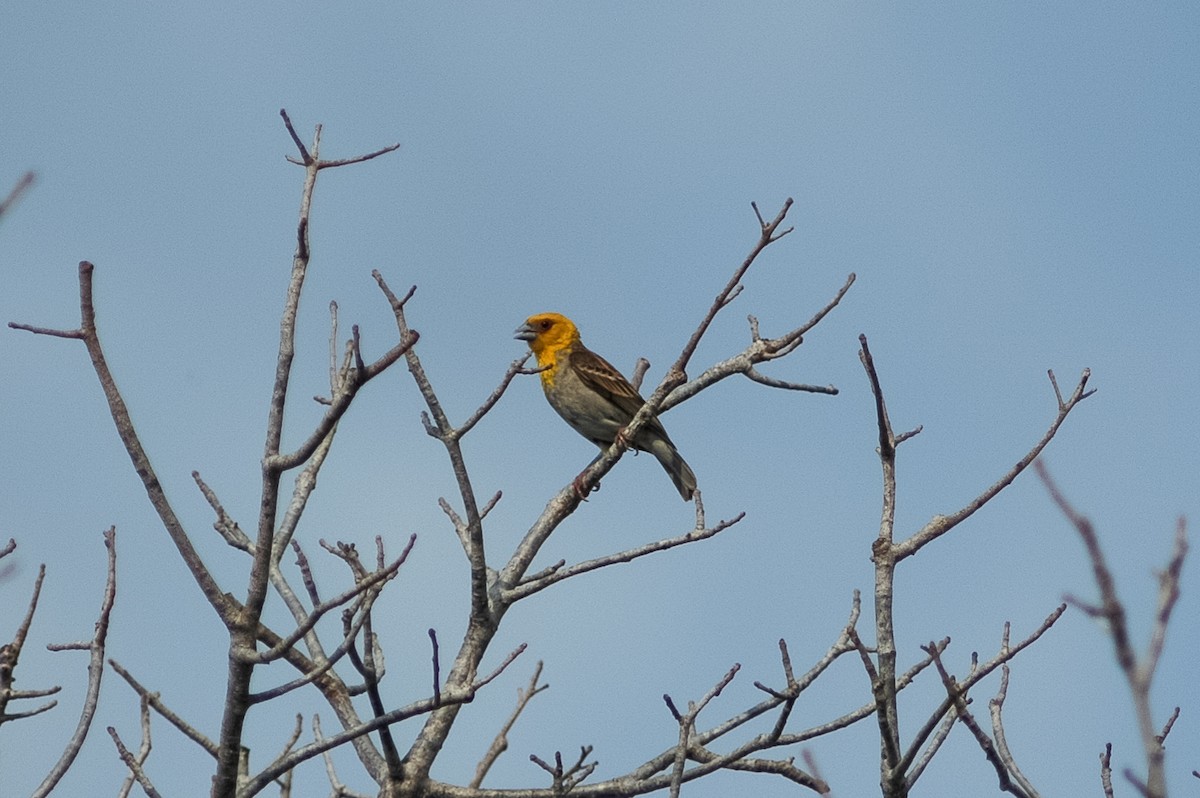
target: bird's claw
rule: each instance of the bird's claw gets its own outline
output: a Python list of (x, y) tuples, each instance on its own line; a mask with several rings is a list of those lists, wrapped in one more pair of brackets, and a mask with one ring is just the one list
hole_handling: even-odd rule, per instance
[(599, 483), (586, 490), (583, 484), (583, 475), (581, 472), (573, 481), (572, 485), (577, 498), (582, 502), (586, 502), (588, 493), (598, 491), (600, 487)]
[(627, 436), (625, 427), (621, 427), (617, 431), (614, 437), (614, 443), (621, 447), (623, 449), (629, 449), (629, 441)]

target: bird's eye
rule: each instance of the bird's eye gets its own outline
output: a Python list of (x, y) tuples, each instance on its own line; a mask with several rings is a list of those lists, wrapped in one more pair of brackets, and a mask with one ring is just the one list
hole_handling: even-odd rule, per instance
[(543, 331), (548, 329), (552, 326), (552, 322), (549, 320), (544, 320), (540, 322), (540, 327)]

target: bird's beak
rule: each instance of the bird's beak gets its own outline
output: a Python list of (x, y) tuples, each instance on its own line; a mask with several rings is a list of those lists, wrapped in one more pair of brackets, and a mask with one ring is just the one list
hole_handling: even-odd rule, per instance
[(537, 334), (535, 331), (527, 322), (516, 329), (514, 337), (516, 339), (527, 341), (533, 340)]

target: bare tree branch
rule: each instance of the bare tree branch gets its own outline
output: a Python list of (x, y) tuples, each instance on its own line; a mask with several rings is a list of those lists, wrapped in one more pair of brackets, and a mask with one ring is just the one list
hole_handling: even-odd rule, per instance
[(311, 154), (298, 135), (288, 114), (286, 109), (280, 109), (280, 114), (293, 141), (301, 155), (300, 159), (295, 159), (289, 156), (285, 156), (288, 161), (295, 164), (317, 169), (332, 168), (364, 162), (399, 149), (400, 143), (392, 144), (366, 154), (347, 158), (327, 161), (318, 160), (317, 153), (321, 130), (321, 125), (316, 126), (315, 143)]
[[(138, 753), (135, 758), (136, 763), (144, 769), (145, 764), (152, 749), (150, 706), (148, 696), (142, 696), (139, 701), (139, 713), (141, 733), (141, 742)], [(118, 792), (118, 798), (127, 798), (137, 780), (136, 776), (132, 772), (122, 784)]]
[(729, 685), (740, 669), (741, 665), (736, 663), (698, 703), (689, 701), (687, 713), (681, 715), (671, 703), (669, 695), (664, 697), (676, 718), (680, 728), (680, 737), (670, 783), (670, 798), (679, 798), (688, 753), (691, 748), (691, 739), (695, 732), (695, 722), (700, 712)]
[(205, 482), (197, 471), (193, 471), (192, 476), (202, 494), (216, 514), (217, 518), (213, 525), (215, 529), (231, 547), (253, 555), (253, 543), (237, 523), (228, 514), (213, 490)]
[(1053, 438), (1071, 410), (1092, 392), (1085, 389), (1090, 373), (1086, 368), (1075, 391), (1064, 403), (1052, 372), (1050, 376), (1058, 403), (1058, 414), (1049, 429), (1027, 454), (999, 480), (952, 516), (937, 516), (923, 528), (899, 543), (895, 542), (896, 486), (896, 454), (898, 446), (921, 431), (920, 425), (909, 432), (896, 434), (889, 417), (880, 378), (865, 335), (860, 335), (860, 358), (867, 373), (875, 401), (879, 444), (877, 451), (882, 466), (883, 500), (879, 534), (872, 548), (872, 558), (875, 564), (876, 667), (860, 644), (860, 652), (871, 677), (881, 741), (881, 784), (885, 798), (907, 796), (909, 788), (949, 732), (945, 724), (923, 756), (915, 773), (910, 771), (922, 746), (954, 704), (949, 698), (927, 722), (905, 754), (900, 756), (899, 721), (895, 687), (896, 649), (893, 611), (895, 569), (900, 562), (959, 524), (993, 498), (1030, 464)]
[(107, 573), (106, 584), (93, 637), (89, 646), (90, 654), (88, 669), (88, 680), (85, 698), (76, 730), (64, 749), (58, 761), (32, 795), (36, 798), (49, 795), (71, 766), (80, 751), (88, 733), (97, 707), (104, 666), (104, 653), (111, 612), (115, 601), (116, 585), (116, 567), (115, 528), (110, 528), (104, 532), (104, 540), (107, 551)]
[(324, 416), (307, 439), (293, 453), (268, 455), (265, 459), (265, 467), (279, 471), (289, 470), (307, 462), (327, 438), (348, 409), (360, 388), (395, 362), (415, 345), (419, 337), (418, 333), (412, 331), (377, 360), (361, 369), (355, 369), (333, 398)]
[(444, 688), (439, 697), (423, 699), (367, 721), (358, 726), (304, 746), (277, 760), (258, 774), (249, 779), (246, 784), (237, 791), (238, 798), (248, 798), (256, 794), (281, 775), (307, 760), (385, 726), (394, 724), (413, 717), (430, 713), (440, 706), (470, 702), (477, 692), (497, 677), (526, 648), (523, 644), (516, 649), (491, 673), (485, 677), (475, 680), (465, 688), (457, 687)]
[(342, 593), (314, 607), (300, 625), (269, 650), (255, 653), (251, 657), (252, 661), (263, 665), (280, 658), (312, 629), (326, 613), (342, 605), (359, 597), (393, 578), (406, 560), (416, 536), (412, 535), (409, 544), (398, 558), (385, 568), (370, 574), (357, 581), (355, 585)]
[[(408, 367), (432, 417), (434, 434), (446, 448), (466, 514), (465, 535), (461, 535), (471, 572), (471, 624), (479, 629), (489, 623), (491, 612), (488, 599), (488, 576), (482, 529), (482, 518), (460, 443), (462, 432), (453, 427), (440, 402), (415, 349), (410, 348), (405, 354)], [(410, 330), (405, 313), (406, 302), (413, 294), (415, 287), (401, 300), (392, 292), (380, 272), (376, 270), (372, 274), (388, 301), (402, 337), (408, 336)], [(494, 405), (520, 367), (514, 364), (491, 397), (483, 403), (487, 407)], [(451, 673), (451, 678), (460, 683), (466, 678), (466, 673), (460, 669)]]
[(104, 354), (98, 335), (92, 289), (94, 266), (83, 260), (79, 265), (81, 328), (71, 331), (57, 331), (9, 322), (10, 327), (40, 334), (79, 339), (84, 342), (109, 405), (110, 412), (126, 450), (156, 512), (196, 582), (223, 622), (231, 623), (234, 613), (231, 604), (201, 559), (169, 501), (134, 427), (127, 407), (118, 389)]
[[(31, 717), (50, 710), (57, 705), (57, 701), (50, 701), (33, 710), (11, 714), (6, 711), (10, 701), (49, 696), (60, 691), (61, 687), (57, 686), (43, 690), (23, 691), (13, 689), (16, 668), (35, 614), (45, 576), (45, 565), (41, 564), (39, 568), (34, 587), (26, 613), (11, 642), (0, 646), (0, 725), (6, 722)], [(15, 540), (10, 540), (0, 556), (9, 555), (16, 547)]]
[(1010, 779), (1009, 771), (994, 743), (975, 719), (968, 706), (967, 692), (945, 668), (934, 643), (930, 642), (929, 647), (921, 647), (932, 656), (957, 719), (967, 726), (997, 775), (1000, 790), (1015, 795), (1019, 798), (1034, 798), (1031, 794)]
[(1107, 742), (1104, 752), (1100, 754), (1101, 772), (1101, 781), (1102, 789), (1106, 798), (1114, 798), (1114, 792), (1111, 777), (1111, 762), (1112, 744)]
[(851, 273), (832, 299), (804, 324), (797, 328), (775, 338), (765, 339), (760, 336), (758, 319), (750, 315), (751, 343), (745, 350), (710, 367), (694, 379), (683, 384), (672, 390), (664, 401), (658, 413), (660, 415), (712, 385), (728, 377), (741, 374), (752, 380), (768, 386), (789, 390), (835, 395), (839, 392), (835, 386), (816, 386), (779, 380), (763, 375), (754, 367), (758, 364), (783, 357), (795, 350), (803, 341), (803, 337), (838, 306), (856, 280), (856, 275)]
[(35, 173), (32, 171), (28, 171), (23, 174), (5, 197), (0, 202), (0, 219), (13, 208), (24, 193), (31, 187), (35, 180)]
[[(1105, 620), (1114, 648), (1115, 657), (1127, 680), (1133, 701), (1148, 774), (1144, 783), (1127, 769), (1123, 775), (1148, 798), (1166, 798), (1166, 789), (1164, 741), (1171, 724), (1166, 725), (1161, 736), (1155, 726), (1151, 701), (1151, 689), (1171, 615), (1179, 595), (1179, 583), (1188, 548), (1186, 522), (1181, 517), (1177, 522), (1174, 546), (1166, 569), (1159, 574), (1158, 606), (1150, 642), (1140, 663), (1130, 638), (1125, 607), (1117, 596), (1115, 579), (1107, 563), (1092, 523), (1072, 506), (1058, 487), (1041, 461), (1034, 466), (1052, 498), (1075, 528), (1087, 551), (1101, 598), (1100, 606), (1086, 611)], [(1107, 759), (1103, 765), (1111, 773)]]
[[(309, 221), (316, 178), (321, 169), (361, 162), (396, 149), (391, 146), (366, 155), (339, 161), (322, 161), (319, 156), (321, 128), (317, 125), (311, 149), (304, 148), (285, 110), (280, 112), (286, 127), (300, 153), (305, 172), (296, 237), (297, 241), (280, 324), (280, 337), (264, 447), (260, 509), (245, 603), (226, 619), (230, 635), (230, 663), (219, 748), (218, 766), (213, 782), (213, 795), (231, 796), (237, 791), (244, 720), (251, 705), (323, 677), (353, 641), (345, 639), (333, 658), (320, 660), (297, 680), (265, 692), (250, 694), (250, 680), (256, 663), (254, 657), (269, 583), (286, 596), (290, 594), (276, 566), (287, 541), (275, 548), (281, 474), (311, 458), (324, 446), (361, 386), (398, 359), (416, 342), (416, 335), (402, 336), (400, 342), (369, 366), (364, 363), (357, 329), (352, 344), (355, 364), (334, 394), (322, 420), (297, 450), (288, 455), (281, 454), (283, 422), (295, 353), (296, 325), (299, 303), (310, 260)], [(325, 691), (342, 718), (352, 717), (347, 695), (338, 688)], [(291, 509), (299, 510), (307, 493), (301, 483)], [(368, 766), (376, 760), (362, 747), (358, 752)], [(365, 608), (373, 601), (374, 587), (361, 598)], [(295, 521), (290, 519), (286, 533), (289, 537)], [(315, 636), (309, 635), (305, 639), (315, 646)], [(293, 615), (299, 606), (292, 602)], [(288, 660), (296, 664), (289, 650)]]
[[(988, 661), (975, 667), (969, 675), (959, 683), (959, 689), (964, 693), (1003, 664), (1009, 661), (1026, 648), (1034, 643), (1054, 625), (1066, 610), (1066, 605), (1062, 604), (1052, 611), (1032, 633), (1012, 647), (1004, 647), (1001, 651)], [(910, 766), (916, 759), (925, 741), (941, 721), (954, 707), (954, 703), (948, 696), (932, 713), (914, 737), (909, 747), (897, 767), (899, 773), (908, 774), (906, 779), (907, 787), (911, 787), (919, 774), (910, 772)]]
[(896, 695), (896, 671), (897, 659), (893, 619), (894, 573), (898, 558), (894, 541), (896, 493), (896, 448), (899, 442), (893, 431), (878, 373), (865, 336), (860, 334), (860, 359), (867, 373), (875, 402), (879, 443), (878, 452), (883, 474), (883, 501), (879, 533), (872, 549), (875, 577), (876, 655), (878, 666), (876, 670), (863, 646), (857, 645), (871, 680), (881, 744), (881, 781), (885, 796), (903, 793), (904, 775), (900, 760), (899, 722)]
[(149, 798), (161, 798), (160, 794), (151, 782), (142, 767), (142, 763), (125, 746), (115, 728), (110, 725), (107, 730), (115, 745), (120, 757)]
[[(332, 757), (328, 749), (321, 754), (325, 763), (327, 776), (331, 786), (331, 796), (337, 796), (341, 798), (370, 798), (363, 794), (350, 791), (338, 778)], [(314, 715), (312, 724), (316, 742), (321, 743), (326, 740), (321, 729), (319, 716)]]
[[(668, 373), (677, 372), (681, 378), (686, 371), (687, 365), (699, 343), (718, 313), (731, 302), (741, 290), (741, 281), (760, 253), (768, 246), (791, 232), (793, 228), (779, 230), (793, 202), (789, 196), (774, 219), (768, 222), (763, 219), (756, 204), (751, 203), (761, 229), (760, 238), (717, 296), (704, 317), (685, 345), (682, 353)], [(663, 402), (661, 397), (653, 404), (657, 407)], [(675, 382), (674, 378), (663, 382)], [(654, 402), (653, 398), (646, 403)], [(670, 387), (664, 393), (669, 393)]]
[(586, 762), (593, 750), (591, 746), (582, 746), (580, 755), (574, 764), (569, 767), (564, 767), (561, 751), (555, 752), (555, 765), (551, 765), (535, 755), (531, 754), (529, 758), (542, 769), (551, 775), (552, 781), (551, 791), (556, 795), (564, 795), (570, 792), (594, 771), (598, 764), (594, 761), (590, 763)]
[[(1034, 798), (1040, 795), (1018, 766), (1008, 746), (1002, 719), (1002, 710), (1007, 697), (1010, 674), (1010, 668), (1006, 661), (1001, 667), (1001, 678), (999, 690), (989, 703), (989, 708), (997, 752), (1006, 771), (1021, 789)], [(1005, 622), (1000, 653), (1006, 653), (1009, 647), (1010, 622)]]
[(511, 364), (497, 387), (472, 415), (457, 428), (446, 433), (460, 438), (472, 429), (486, 413), (490, 411), (501, 398), (517, 374), (522, 373), (523, 367), (531, 355), (527, 353), (524, 357), (514, 360)]
[(507, 736), (531, 699), (539, 693), (549, 688), (548, 684), (538, 685), (543, 668), (543, 662), (539, 660), (527, 686), (523, 689), (518, 689), (518, 698), (516, 706), (493, 740), (487, 751), (476, 766), (475, 774), (469, 786), (474, 789), (480, 787), (484, 778), (494, 763), (508, 748)]
[[(311, 670), (288, 682), (266, 690), (247, 693), (245, 700), (248, 705), (267, 702), (308, 684), (313, 683), (325, 676), (340, 659), (353, 647), (355, 639), (369, 616), (370, 610), (382, 586), (372, 585), (362, 595), (360, 607), (342, 641), (326, 659)], [(279, 649), (280, 655), (286, 655), (292, 648)]]
[(1010, 484), (1031, 464), (1054, 437), (1069, 414), (1079, 403), (1094, 394), (1096, 390), (1085, 390), (1090, 376), (1090, 369), (1084, 369), (1079, 382), (1070, 398), (1064, 402), (1061, 397), (1052, 371), (1048, 372), (1058, 400), (1058, 412), (1050, 426), (1039, 441), (1011, 468), (1001, 478), (961, 509), (948, 516), (936, 516), (920, 530), (896, 546), (899, 560), (914, 554), (930, 542), (949, 531), (970, 516)]
[(187, 737), (195, 742), (208, 753), (216, 759), (218, 745), (167, 707), (158, 692), (152, 692), (142, 685), (131, 673), (115, 660), (109, 658), (108, 663), (129, 685), (138, 694), (139, 698)]
[(627, 563), (644, 556), (686, 544), (710, 538), (729, 528), (743, 519), (746, 513), (740, 513), (732, 519), (720, 522), (713, 527), (705, 529), (693, 529), (682, 535), (653, 542), (636, 548), (586, 561), (530, 577), (511, 589), (502, 592), (502, 598), (505, 604), (511, 604), (522, 598), (527, 597), (565, 579), (614, 564)]
[[(465, 513), (465, 522), (454, 522), (470, 568), (470, 612), (464, 641), (446, 678), (446, 690), (460, 690), (470, 684), (497, 628), (502, 609), (492, 607), (489, 595), (489, 576), (483, 534), (483, 519), (461, 445), (462, 428), (456, 430), (449, 420), (415, 349), (410, 348), (405, 354), (408, 368), (428, 409), (425, 425), (428, 432), (442, 442), (450, 462)], [(459, 710), (459, 702), (449, 702), (430, 713), (407, 756), (404, 777), (418, 785), (427, 780), (429, 770), (449, 733)], [(415, 287), (401, 299), (393, 292), (377, 269), (373, 276), (390, 305), (402, 338), (410, 330), (405, 311), (406, 302), (412, 297)], [(483, 404), (482, 408), (490, 408), (504, 391), (520, 367), (514, 364), (491, 396)], [(472, 427), (486, 410), (480, 410), (468, 421)]]

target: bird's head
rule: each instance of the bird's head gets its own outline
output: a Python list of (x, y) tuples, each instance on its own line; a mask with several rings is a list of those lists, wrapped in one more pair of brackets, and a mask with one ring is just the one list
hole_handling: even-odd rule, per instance
[(537, 314), (530, 317), (515, 332), (514, 338), (528, 342), (530, 348), (537, 357), (540, 366), (552, 361), (558, 352), (571, 346), (580, 340), (578, 329), (570, 319), (560, 314), (551, 312)]

